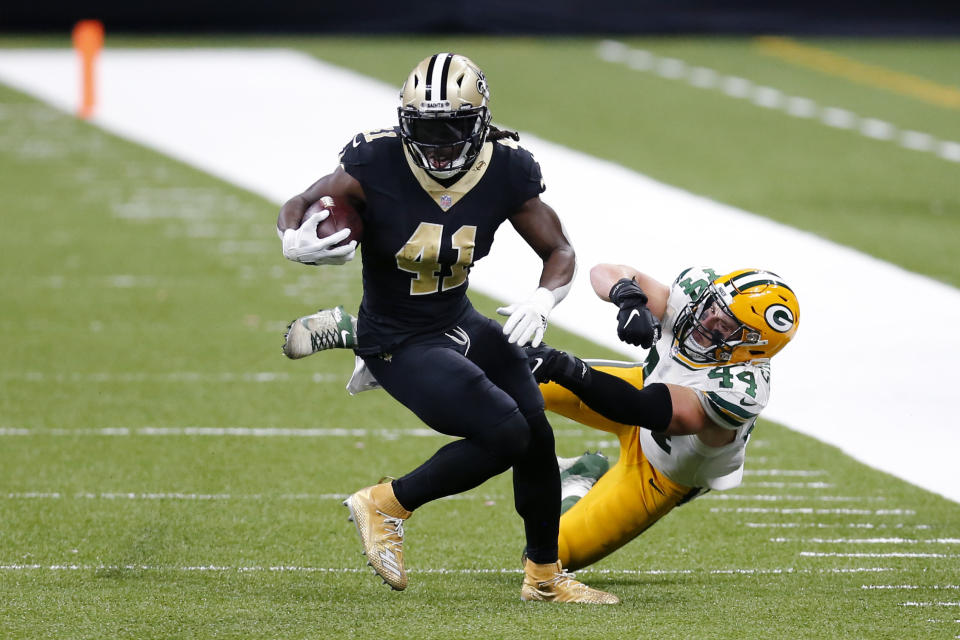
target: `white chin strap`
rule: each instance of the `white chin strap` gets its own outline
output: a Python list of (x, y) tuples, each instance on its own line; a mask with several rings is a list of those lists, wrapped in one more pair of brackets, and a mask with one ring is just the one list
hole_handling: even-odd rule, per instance
[(437, 171), (428, 169), (427, 172), (433, 176), (440, 179), (448, 179), (460, 173), (459, 169), (446, 170), (442, 171)]

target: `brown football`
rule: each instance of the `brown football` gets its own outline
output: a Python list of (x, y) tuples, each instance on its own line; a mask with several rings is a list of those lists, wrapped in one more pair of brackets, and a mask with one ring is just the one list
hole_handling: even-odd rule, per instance
[(342, 241), (332, 246), (339, 247), (355, 239), (358, 243), (362, 240), (363, 224), (361, 217), (345, 198), (334, 199), (330, 196), (324, 196), (309, 206), (304, 215), (304, 221), (315, 213), (325, 209), (330, 210), (330, 215), (317, 225), (317, 237), (324, 238), (331, 235), (344, 228), (350, 228), (350, 235)]

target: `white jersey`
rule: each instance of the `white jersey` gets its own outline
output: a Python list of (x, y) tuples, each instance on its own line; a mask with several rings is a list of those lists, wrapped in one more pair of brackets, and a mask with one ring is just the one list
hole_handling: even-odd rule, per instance
[(768, 402), (770, 377), (769, 359), (723, 365), (695, 363), (678, 351), (674, 333), (674, 323), (685, 306), (700, 295), (718, 275), (708, 268), (690, 268), (683, 272), (672, 285), (662, 323), (662, 336), (648, 355), (644, 368), (644, 383), (670, 383), (687, 387), (697, 391), (700, 402), (708, 417), (718, 425), (736, 432), (733, 442), (721, 447), (712, 447), (705, 444), (696, 435), (666, 436), (640, 428), (640, 442), (645, 456), (657, 470), (678, 484), (722, 490), (738, 486), (742, 479), (746, 444), (759, 414)]

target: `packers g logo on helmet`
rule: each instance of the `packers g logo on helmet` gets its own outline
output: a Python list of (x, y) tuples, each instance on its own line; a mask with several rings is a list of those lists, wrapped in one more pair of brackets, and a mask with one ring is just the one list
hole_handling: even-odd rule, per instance
[(764, 317), (767, 323), (773, 330), (781, 333), (785, 333), (791, 330), (794, 326), (795, 322), (793, 314), (787, 306), (782, 304), (774, 304), (767, 308), (764, 314)]
[(489, 89), (483, 72), (466, 56), (450, 53), (438, 53), (421, 61), (411, 72), (401, 90), (398, 111), (401, 137), (410, 156), (416, 165), (441, 178), (448, 178), (469, 169), (483, 146), (491, 119), (489, 108)]
[[(699, 298), (691, 302), (679, 315), (674, 330), (678, 350), (696, 362), (735, 363), (771, 357), (781, 350), (795, 335), (799, 322), (799, 304), (795, 294), (780, 277), (772, 272), (754, 269), (742, 269), (716, 278), (704, 291)], [(714, 306), (734, 320), (737, 328), (722, 336), (705, 328), (702, 321)], [(705, 337), (712, 343), (705, 347), (696, 340), (698, 333), (702, 341)]]

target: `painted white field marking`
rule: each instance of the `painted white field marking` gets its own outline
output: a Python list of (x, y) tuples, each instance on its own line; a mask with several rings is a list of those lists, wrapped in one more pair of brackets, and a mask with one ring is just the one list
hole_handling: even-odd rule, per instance
[(267, 428), (245, 427), (105, 427), (103, 428), (84, 428), (70, 429), (52, 428), (46, 429), (0, 428), (0, 436), (94, 436), (117, 437), (143, 436), (156, 437), (200, 436), (209, 437), (296, 437), (315, 438), (338, 437), (376, 437), (392, 440), (402, 437), (449, 437), (427, 428), (420, 428), (401, 430), (353, 428)]
[(839, 558), (932, 558), (940, 559), (949, 558), (960, 558), (960, 555), (954, 554), (928, 553), (912, 553), (900, 552), (878, 553), (850, 553), (801, 551), (798, 555), (804, 557)]
[(960, 607), (960, 602), (905, 602), (900, 604), (902, 606), (906, 606), (923, 607), (932, 606), (955, 607)]
[(762, 36), (754, 39), (754, 47), (762, 53), (785, 61), (791, 64), (812, 69), (820, 73), (842, 78), (860, 84), (877, 88), (948, 109), (960, 109), (960, 90), (953, 86), (939, 83), (921, 77), (866, 63), (824, 49), (799, 42), (790, 38), (771, 36)]
[(960, 589), (960, 585), (947, 584), (949, 585), (862, 585), (861, 588), (868, 590), (914, 590), (919, 589), (942, 590), (956, 590)]
[(941, 538), (923, 539), (892, 537), (882, 537), (880, 538), (835, 538), (831, 539), (823, 538), (770, 538), (769, 541), (779, 543), (794, 543), (794, 542), (818, 544), (930, 544), (953, 545), (960, 544), (960, 538)]
[(776, 502), (779, 501), (802, 501), (847, 502), (862, 502), (883, 501), (887, 499), (883, 496), (808, 496), (790, 495), (786, 494), (782, 495), (755, 495), (734, 493), (730, 494), (716, 493), (711, 492), (697, 499), (728, 501), (747, 501), (751, 500)]
[[(780, 110), (791, 116), (817, 120), (828, 127), (849, 130), (872, 139), (898, 143), (905, 148), (922, 152), (932, 153), (941, 159), (952, 162), (960, 162), (960, 143), (947, 140), (940, 140), (929, 134), (901, 129), (890, 123), (875, 118), (862, 116), (838, 107), (817, 105), (813, 100), (800, 96), (788, 96), (778, 89), (755, 84), (748, 79), (734, 76), (725, 76), (709, 68), (688, 66), (684, 61), (671, 58), (661, 58), (648, 51), (633, 49), (619, 41), (605, 40), (598, 45), (597, 54), (600, 59), (612, 63), (623, 64), (634, 70), (646, 72), (652, 71), (663, 78), (687, 82), (695, 87), (707, 90), (718, 90), (734, 99), (744, 99), (761, 108)], [(630, 63), (634, 60), (643, 60), (645, 64), (638, 66)]]
[(847, 515), (916, 515), (916, 511), (908, 509), (851, 509), (845, 508), (829, 509), (805, 507), (799, 508), (789, 508), (731, 507), (711, 507), (710, 512), (761, 513), (789, 514)]
[[(287, 572), (343, 574), (367, 572), (366, 568), (327, 567), (313, 567), (289, 565), (265, 566), (241, 566), (209, 565), (180, 566), (168, 565), (142, 565), (34, 564), (0, 564), (0, 571), (122, 571), (161, 571), (242, 573), (282, 573)], [(742, 575), (746, 576), (757, 575), (826, 574), (899, 572), (903, 569), (881, 567), (837, 568), (813, 569), (779, 568), (768, 569), (744, 568), (703, 570), (699, 569), (660, 569), (638, 570), (614, 569), (583, 569), (577, 572), (601, 575)], [(523, 569), (511, 568), (482, 568), (460, 569), (432, 568), (407, 568), (408, 573), (445, 575), (450, 574), (472, 575), (495, 574), (521, 574)]]
[(873, 523), (833, 523), (811, 522), (780, 522), (768, 523), (746, 522), (743, 525), (749, 528), (782, 528), (786, 529), (809, 528), (827, 529), (832, 528), (869, 529), (905, 529), (928, 530), (932, 527), (925, 524), (906, 525), (902, 523), (889, 524), (883, 523), (879, 524)]
[[(68, 499), (85, 500), (105, 500), (109, 501), (136, 500), (189, 501), (224, 501), (229, 500), (272, 501), (276, 500), (289, 501), (313, 501), (328, 500), (341, 501), (349, 497), (349, 493), (337, 493), (315, 494), (306, 493), (290, 494), (249, 494), (165, 492), (81, 492), (68, 494), (59, 492), (14, 492), (0, 495), (0, 499), (17, 500), (64, 500)], [(497, 496), (463, 493), (444, 497), (439, 500), (465, 500), (490, 499), (505, 500), (508, 496)]]
[[(0, 381), (16, 381), (42, 383), (154, 383), (162, 382), (179, 383), (272, 383), (289, 381), (294, 377), (288, 372), (249, 372), (245, 373), (227, 372), (171, 372), (167, 373), (139, 372), (118, 373), (114, 372), (89, 372), (57, 373), (33, 371), (0, 371)], [(313, 382), (323, 383), (339, 381), (345, 377), (340, 375), (313, 373)]]
[(819, 482), (788, 482), (766, 481), (753, 482), (748, 481), (740, 485), (746, 488), (768, 488), (813, 489), (828, 489), (836, 487), (833, 483)]
[[(797, 477), (812, 477), (825, 475), (828, 471), (819, 469), (813, 470), (755, 469), (744, 469), (744, 476), (774, 476)], [(751, 457), (750, 462), (757, 463), (756, 457)]]
[[(395, 429), (341, 428), (223, 427), (114, 427), (92, 428), (34, 428), (0, 427), (0, 437), (9, 436), (25, 437), (32, 436), (72, 437), (79, 436), (128, 437), (138, 436), (159, 437), (201, 436), (206, 437), (292, 437), (315, 438), (338, 437), (373, 437), (389, 440), (394, 440), (404, 437), (430, 437), (453, 438), (427, 428)], [(553, 431), (556, 437), (582, 437), (590, 431), (586, 427), (582, 429), (562, 429)]]
[[(646, 352), (619, 342), (608, 304), (595, 297), (587, 281), (588, 266), (601, 262), (634, 264), (659, 280), (669, 282), (684, 268), (698, 262), (726, 272), (743, 266), (712, 233), (684, 233), (682, 252), (674, 242), (648, 242), (657, 220), (668, 219), (670, 229), (744, 229), (751, 239), (750, 262), (781, 274), (804, 301), (804, 327), (775, 365), (776, 388), (763, 416), (834, 445), (856, 459), (959, 502), (960, 486), (954, 471), (954, 452), (960, 448), (960, 430), (942, 416), (951, 416), (952, 377), (942, 353), (960, 353), (960, 332), (946, 332), (935, 341), (922, 341), (899, 355), (901, 366), (889, 367), (889, 353), (872, 347), (903, 331), (898, 314), (876, 314), (864, 324), (860, 300), (881, 299), (891, 290), (909, 291), (918, 300), (936, 300), (941, 317), (960, 317), (960, 293), (956, 289), (768, 219), (662, 184), (621, 166), (582, 154), (524, 133), (521, 139), (541, 163), (548, 187), (545, 198), (558, 210), (577, 250), (581, 271), (565, 301), (551, 314), (551, 321), (639, 361)], [(279, 204), (334, 167), (338, 150), (359, 131), (395, 124), (397, 85), (388, 85), (292, 51), (243, 49), (127, 50), (108, 48), (101, 56), (101, 96), (96, 125), (192, 165)], [(73, 114), (78, 96), (76, 62), (71, 50), (0, 50), (0, 81)], [(505, 301), (523, 300), (536, 288), (541, 262), (509, 225), (502, 225), (491, 254), (471, 271), (472, 288)], [(844, 362), (844, 400), (826, 413), (809, 399), (822, 393), (823, 362)], [(912, 442), (941, 442), (939, 447), (903, 447), (902, 415), (910, 415)], [(820, 114), (811, 101), (783, 99), (787, 112)], [(631, 53), (627, 64), (652, 68), (650, 57)], [(596, 185), (588, 211), (583, 208), (583, 184)], [(858, 297), (836, 284), (839, 273), (846, 282), (857, 282)], [(711, 84), (711, 72), (700, 70), (697, 82)], [(329, 95), (351, 95), (350, 101), (325, 99)], [(836, 336), (858, 336), (839, 345)], [(883, 371), (883, 384), (875, 383), (878, 371)]]

